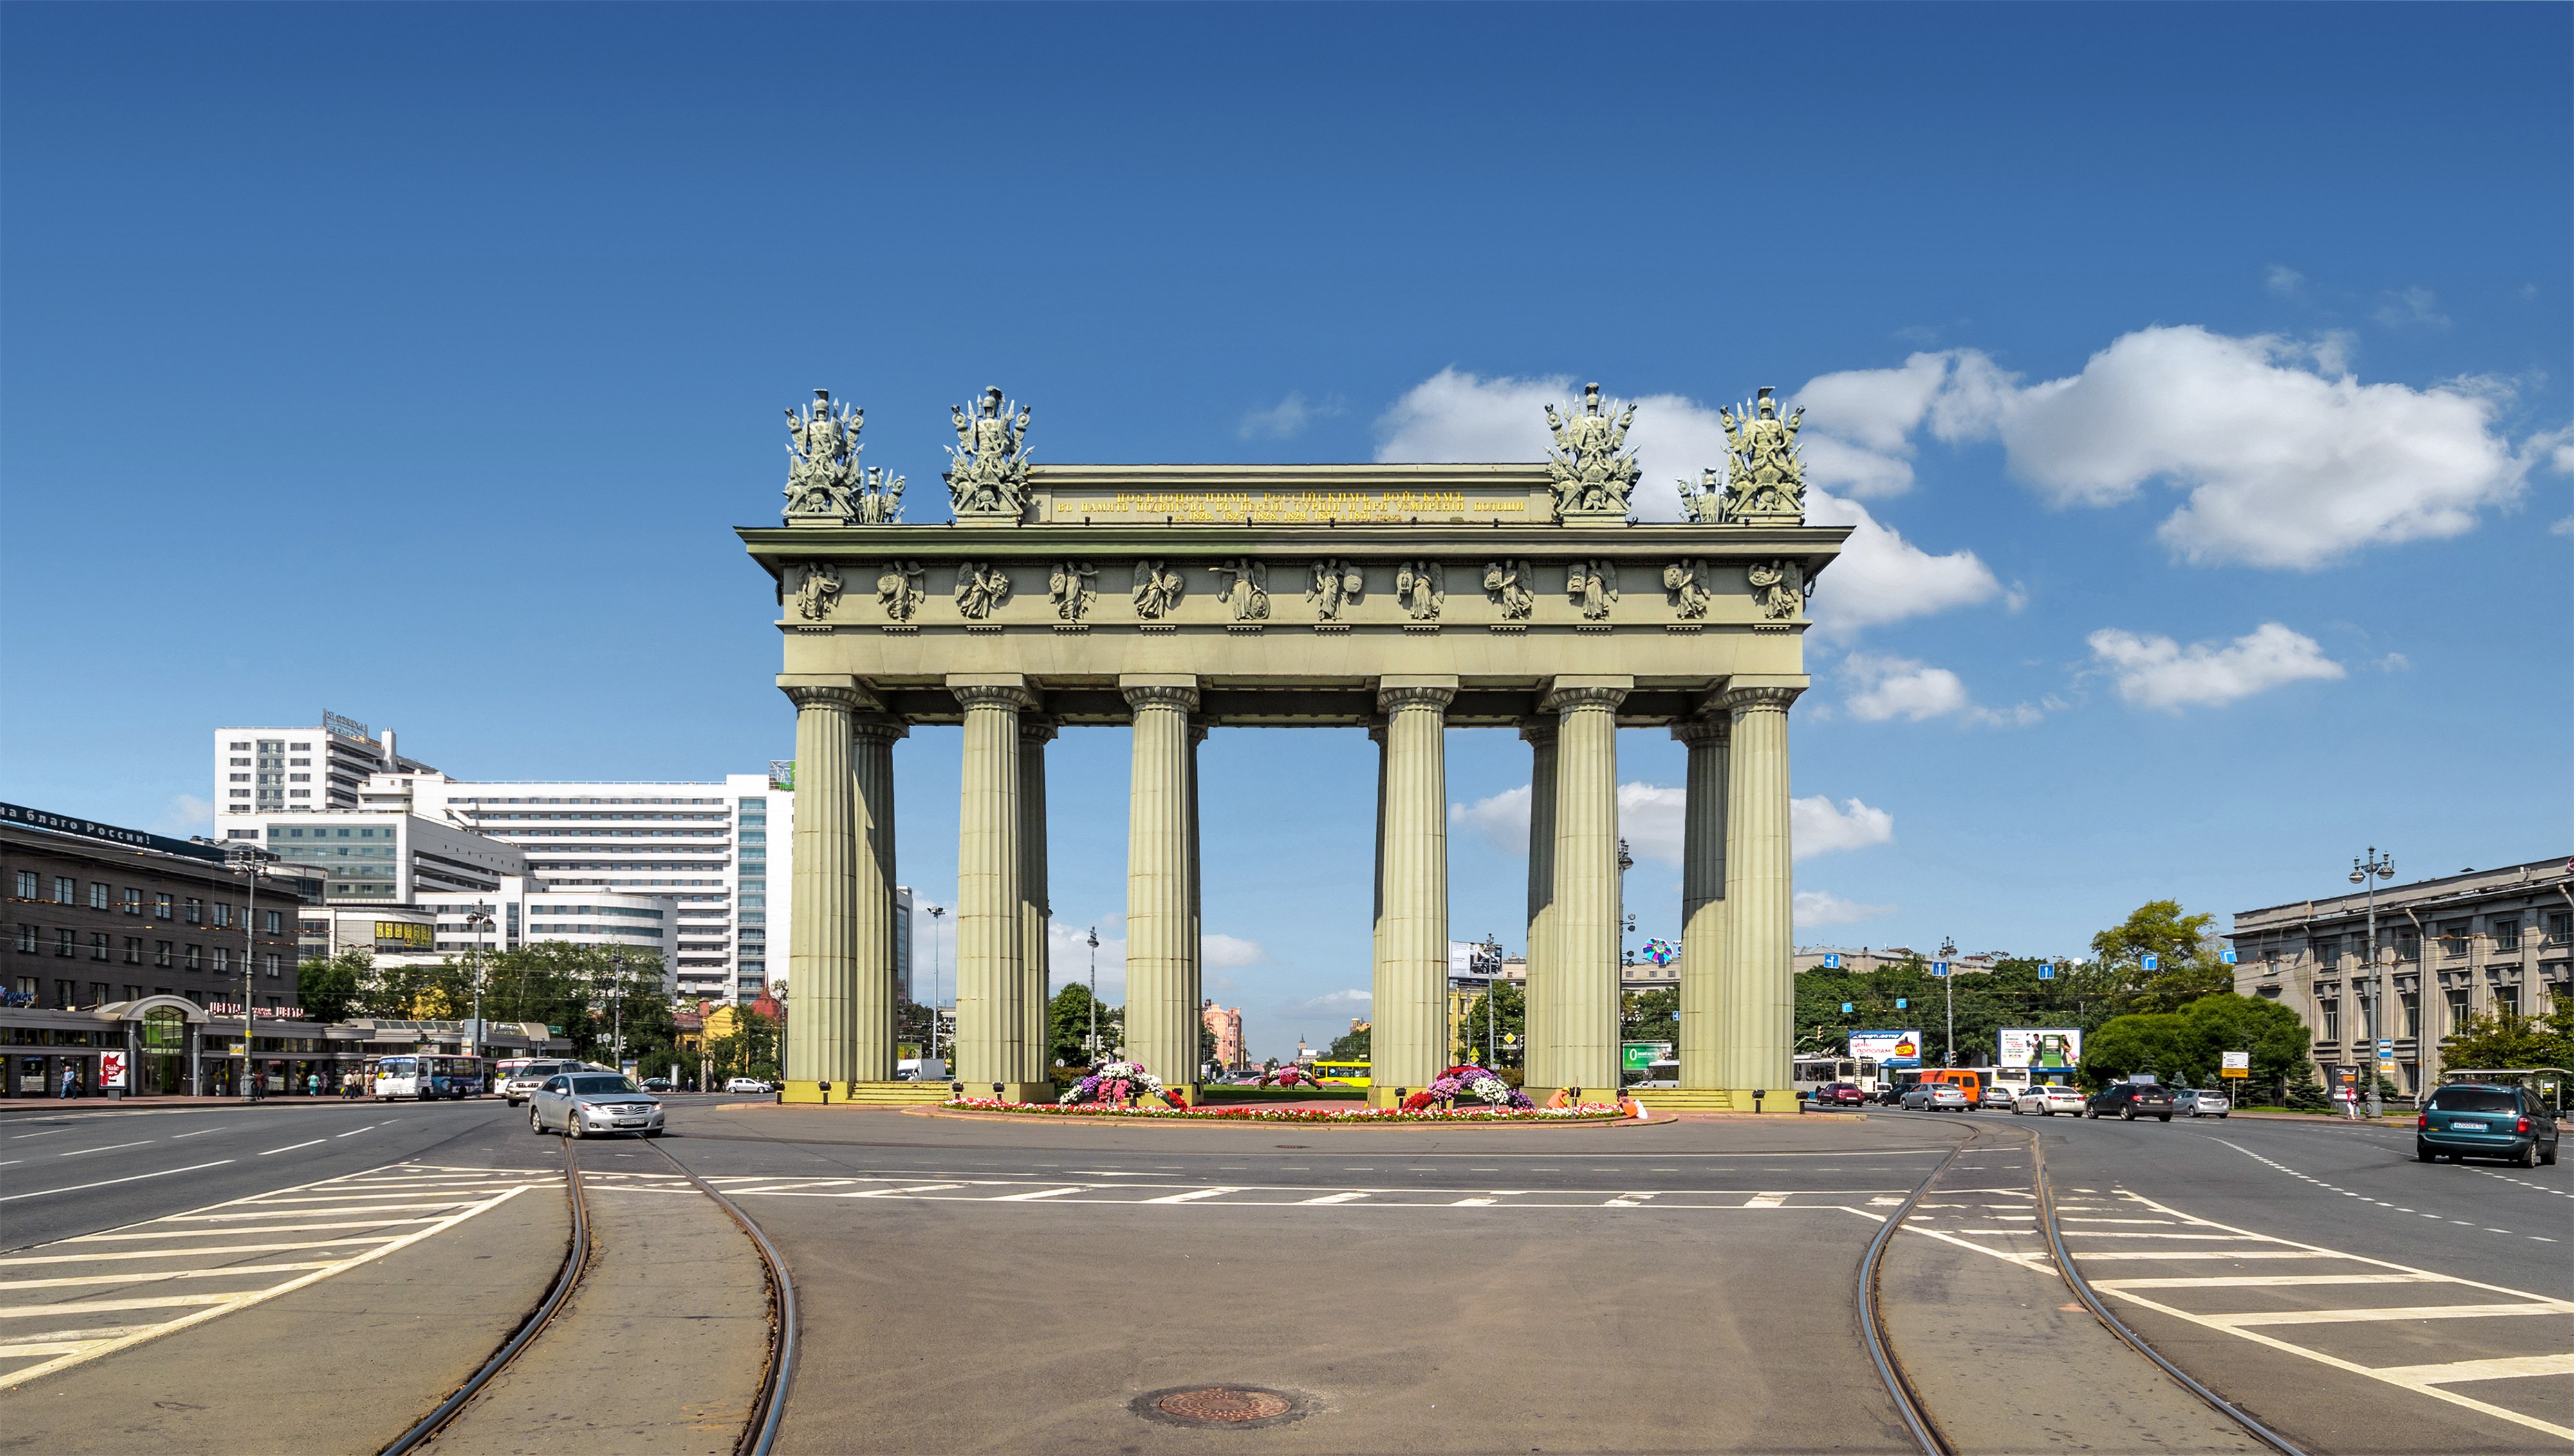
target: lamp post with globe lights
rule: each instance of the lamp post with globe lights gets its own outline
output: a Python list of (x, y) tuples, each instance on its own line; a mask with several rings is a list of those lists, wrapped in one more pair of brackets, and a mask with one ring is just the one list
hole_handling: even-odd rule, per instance
[(2384, 986), (2384, 972), (2377, 941), (2374, 907), (2374, 886), (2377, 879), (2393, 877), (2391, 855), (2381, 858), (2372, 844), (2364, 859), (2355, 858), (2349, 881), (2364, 886), (2366, 901), (2366, 947), (2370, 970), (2370, 988), (2365, 1006), (2368, 1082), (2367, 1108), (2371, 1119), (2382, 1115), (2378, 1050), (2380, 1015)]

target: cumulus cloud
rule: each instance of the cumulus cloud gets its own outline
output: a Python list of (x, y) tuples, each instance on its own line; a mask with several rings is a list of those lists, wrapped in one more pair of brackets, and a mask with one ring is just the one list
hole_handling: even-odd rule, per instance
[[(1830, 797), (1821, 795), (1791, 800), (1795, 857), (1888, 842), (1894, 834), (1892, 814), (1851, 797), (1837, 806)], [(1686, 788), (1631, 780), (1619, 786), (1620, 832), (1637, 858), (1679, 864), (1685, 836)], [(1529, 833), (1531, 789), (1526, 784), (1471, 804), (1451, 803), (1450, 824), (1474, 828), (1500, 851), (1525, 855)]]
[(1910, 659), (1854, 652), (1844, 660), (1844, 671), (1860, 685), (1844, 702), (1853, 718), (1871, 723), (1901, 718), (1914, 723), (1944, 716), (1989, 726), (2030, 724), (2043, 717), (2043, 710), (2024, 704), (2003, 711), (1976, 705), (1960, 679), (1952, 672)]
[(1219, 933), (1201, 932), (1201, 964), (1209, 967), (1236, 968), (1261, 963), (1269, 959), (1269, 954), (1258, 941)]
[(1302, 1009), (1364, 1015), (1372, 1003), (1372, 990), (1355, 988), (1332, 991), (1300, 1003)]
[[(1809, 609), (1820, 630), (1830, 636), (1987, 601), (2003, 593), (1993, 574), (1968, 550), (1934, 555), (1912, 544), (1853, 499), (1837, 496), (1819, 486), (1809, 486), (1809, 521), (1855, 529), (1841, 556), (1819, 583)], [(1578, 401), (1580, 385), (1569, 376), (1487, 379), (1451, 368), (1414, 387), (1379, 419), (1379, 462), (1542, 461), (1551, 445), (1543, 407)], [(1682, 516), (1677, 482), (1724, 463), (1726, 452), (1718, 411), (1676, 394), (1637, 398), (1637, 419), (1629, 437), (1643, 474), (1634, 497), (1637, 515), (1646, 520), (1675, 521)], [(1824, 389), (1848, 413), (1853, 439), (1884, 440), (1890, 418), (1906, 418), (1902, 402), (1879, 399), (1902, 388), (1854, 381)], [(1826, 453), (1849, 463), (1848, 471), (1911, 483), (1910, 466), (1890, 456), (1876, 464), (1856, 459), (1866, 446), (1836, 443)], [(1810, 452), (1810, 473), (1820, 479), (1821, 469)]]
[(2087, 638), (2096, 665), (2111, 674), (2123, 701), (2176, 714), (2183, 708), (2220, 706), (2291, 682), (2344, 679), (2346, 669), (2326, 658), (2313, 640), (2274, 622), (2222, 646), (2208, 641), (2183, 648), (2170, 638), (2103, 628)]
[(1826, 794), (1791, 799), (1793, 857), (1800, 860), (1818, 854), (1870, 846), (1891, 841), (1894, 837), (1893, 816), (1886, 810), (1868, 805), (1854, 796), (1837, 804)]
[(1900, 907), (1894, 904), (1869, 904), (1852, 901), (1827, 891), (1811, 890), (1794, 893), (1793, 916), (1795, 924), (1801, 927), (1820, 927), (1849, 923), (1878, 917), (1895, 912)]
[(1318, 403), (1309, 401), (1300, 393), (1291, 392), (1273, 407), (1247, 413), (1239, 423), (1237, 433), (1243, 439), (1285, 439), (1300, 433), (1315, 420), (1336, 416), (1344, 412), (1344, 406), (1336, 399)]
[(2304, 276), (2295, 269), (2282, 265), (2273, 264), (2268, 267), (2264, 276), (2264, 287), (2273, 295), (2285, 298), (2294, 297), (2300, 293), (2306, 281)]

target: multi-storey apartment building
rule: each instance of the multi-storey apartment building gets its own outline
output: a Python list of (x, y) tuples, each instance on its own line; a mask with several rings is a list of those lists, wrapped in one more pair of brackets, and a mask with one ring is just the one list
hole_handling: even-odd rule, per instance
[[(2439, 1041), (2474, 1016), (2499, 1008), (2534, 1015), (2574, 1001), (2574, 861), (2560, 857), (2377, 889), (2375, 896), (2377, 934), (2373, 958), (2367, 932), (2368, 897), (2360, 891), (2236, 912), (2232, 933), (2237, 992), (2276, 1000), (2295, 1008), (2314, 1033), (2314, 1057), (2320, 1063), (2364, 1066), (2372, 1060), (2371, 1034), (2394, 1041), (2395, 1081), (2409, 1094), (2437, 1082), (2442, 1067)], [(2373, 1015), (2379, 977), (2383, 976), (2386, 1015)]]
[(529, 856), (516, 845), (445, 821), (393, 809), (357, 809), (253, 815), (260, 842), (283, 862), (318, 866), (326, 872), (326, 903), (416, 905), (425, 892), (493, 892), (503, 876), (529, 874)]
[(359, 789), (369, 775), (383, 770), (436, 771), (398, 753), (393, 729), (373, 737), (366, 725), (326, 712), (319, 726), (292, 728), (226, 728), (215, 730), (213, 774), (216, 834), (227, 839), (257, 840), (257, 828), (238, 816), (298, 810), (359, 808)]

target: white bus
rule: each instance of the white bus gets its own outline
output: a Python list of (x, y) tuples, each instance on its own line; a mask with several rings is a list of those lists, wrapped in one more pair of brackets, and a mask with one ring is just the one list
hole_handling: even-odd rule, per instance
[(481, 1058), (459, 1055), (406, 1054), (382, 1056), (375, 1061), (369, 1080), (375, 1100), (479, 1097), (486, 1089), (486, 1061)]

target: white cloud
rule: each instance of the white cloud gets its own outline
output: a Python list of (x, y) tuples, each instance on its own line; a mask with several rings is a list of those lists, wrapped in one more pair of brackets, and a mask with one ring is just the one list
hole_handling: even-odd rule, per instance
[[(1685, 836), (1686, 788), (1631, 780), (1619, 786), (1620, 832), (1637, 858), (1679, 864)], [(1851, 797), (1838, 806), (1826, 795), (1791, 800), (1795, 857), (1886, 842), (1893, 838), (1892, 814)], [(1523, 856), (1527, 850), (1531, 789), (1526, 784), (1471, 804), (1451, 803), (1450, 823), (1478, 829), (1500, 851)]]
[(2416, 286), (2384, 294), (2384, 301), (2374, 316), (2379, 323), (2391, 327), (2423, 326), (2435, 328), (2447, 328), (2452, 321), (2439, 310), (2436, 295), (2427, 288)]
[(1269, 959), (1269, 954), (1259, 942), (1222, 933), (1201, 932), (1201, 964), (1209, 967), (1236, 968), (1261, 963)]
[(210, 800), (190, 794), (177, 794), (170, 799), (164, 811), (153, 825), (155, 831), (172, 836), (189, 836), (210, 833), (215, 808)]
[(1911, 435), (1940, 392), (1948, 372), (1947, 355), (1917, 352), (1900, 368), (1829, 373), (1809, 381), (1792, 402), (1809, 413), (1800, 441), (1811, 486), (1842, 490), (1863, 500), (1903, 495), (1913, 484)]
[(1862, 686), (1845, 701), (1851, 715), (1860, 721), (1881, 722), (1900, 717), (1912, 722), (1952, 715), (1965, 722), (1991, 726), (2020, 726), (2040, 721), (2044, 710), (2024, 704), (2002, 711), (1975, 705), (1961, 680), (1952, 672), (1908, 659), (1854, 652), (1844, 660), (1844, 669)]
[(2219, 706), (2294, 681), (2344, 679), (2345, 669), (2322, 656), (2318, 643), (2277, 623), (2267, 623), (2230, 644), (2198, 643), (2184, 649), (2169, 637), (2102, 629), (2087, 638), (2095, 662), (2112, 674), (2122, 700), (2173, 713), (2190, 706)]
[(1867, 904), (1852, 901), (1826, 891), (1812, 890), (1794, 893), (1793, 916), (1796, 925), (1818, 927), (1842, 924), (1879, 917), (1895, 911), (1900, 907), (1894, 904)]
[(2549, 529), (2551, 534), (2563, 536), (2574, 537), (2574, 515), (2560, 519), (2551, 525)]
[[(1822, 632), (1838, 634), (1989, 600), (2002, 594), (1995, 576), (1968, 550), (1934, 556), (1911, 544), (1856, 502), (1810, 486), (1809, 519), (1816, 524), (1855, 527), (1842, 555), (1819, 583), (1810, 611)], [(1378, 421), (1380, 462), (1543, 461), (1551, 445), (1543, 408), (1578, 401), (1580, 386), (1568, 376), (1486, 379), (1449, 368), (1405, 393)], [(1633, 500), (1638, 517), (1673, 522), (1682, 516), (1677, 482), (1723, 464), (1727, 455), (1718, 411), (1674, 394), (1640, 397), (1630, 438), (1643, 472)], [(1825, 385), (1825, 395), (1848, 413), (1852, 433), (1879, 440), (1903, 412), (1900, 387), (1863, 382)], [(1873, 464), (1850, 454), (1865, 447), (1835, 445), (1848, 471), (1910, 482), (1910, 466), (1889, 456)]]
[(2268, 267), (2264, 276), (2264, 287), (2272, 294), (2281, 297), (2293, 297), (2300, 293), (2306, 281), (2304, 276), (2296, 270), (2282, 265), (2273, 264)]
[(1892, 841), (1894, 834), (1893, 818), (1890, 812), (1866, 804), (1856, 797), (1843, 800), (1839, 806), (1826, 794), (1791, 799), (1793, 858), (1804, 859), (1817, 854), (1859, 848)]
[(1326, 993), (1301, 1003), (1301, 1009), (1365, 1016), (1372, 1003), (1372, 991), (1365, 989), (1344, 989)]
[(1240, 422), (1237, 433), (1243, 439), (1284, 439), (1301, 433), (1312, 421), (1344, 414), (1344, 406), (1336, 399), (1318, 403), (1310, 402), (1300, 393), (1291, 392), (1274, 407), (1247, 413)]

